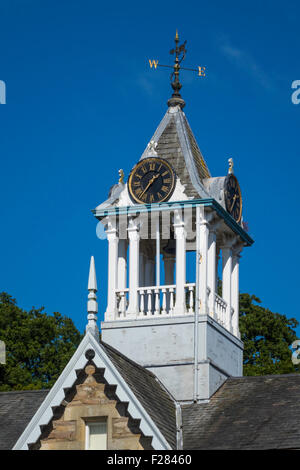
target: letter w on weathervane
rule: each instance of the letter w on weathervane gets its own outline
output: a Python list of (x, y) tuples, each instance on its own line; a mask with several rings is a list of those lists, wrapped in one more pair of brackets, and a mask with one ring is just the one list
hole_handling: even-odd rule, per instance
[(0, 104), (6, 104), (6, 85), (4, 81), (0, 80)]

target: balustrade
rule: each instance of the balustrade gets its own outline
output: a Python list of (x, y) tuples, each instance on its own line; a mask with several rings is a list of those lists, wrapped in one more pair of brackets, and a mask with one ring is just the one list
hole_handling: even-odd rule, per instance
[[(156, 317), (175, 316), (174, 312), (176, 296), (176, 284), (172, 285), (139, 287), (137, 290), (138, 292), (138, 310), (136, 313), (136, 318), (151, 317)], [(126, 313), (129, 302), (129, 288), (116, 290), (117, 302), (117, 319), (126, 319)], [(195, 310), (195, 283), (185, 283), (186, 306), (186, 310), (180, 314), (184, 315), (187, 314), (192, 315)], [(224, 327), (226, 327), (226, 316), (227, 304), (225, 300), (215, 293), (215, 319)], [(235, 310), (231, 307), (230, 330), (232, 329), (232, 318)], [(208, 287), (207, 294), (210, 295), (210, 290)]]

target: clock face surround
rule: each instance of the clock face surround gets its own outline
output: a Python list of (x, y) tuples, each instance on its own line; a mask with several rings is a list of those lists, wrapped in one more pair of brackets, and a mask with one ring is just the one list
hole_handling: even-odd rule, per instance
[(235, 220), (236, 222), (240, 222), (242, 214), (242, 200), (240, 187), (237, 178), (233, 174), (229, 174), (225, 180), (224, 193), (226, 209), (229, 213)]
[(171, 196), (175, 187), (176, 175), (170, 164), (165, 159), (158, 157), (150, 157), (142, 160), (134, 167), (129, 176), (128, 185), (129, 194), (134, 203), (135, 202), (145, 204), (158, 203), (168, 200)]

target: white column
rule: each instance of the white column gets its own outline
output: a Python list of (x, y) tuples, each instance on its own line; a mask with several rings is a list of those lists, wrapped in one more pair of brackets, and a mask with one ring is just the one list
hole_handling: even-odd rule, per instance
[(186, 235), (185, 231), (184, 224), (180, 211), (175, 211), (174, 235), (176, 240), (176, 300), (174, 312), (175, 315), (183, 315), (186, 311), (185, 285), (186, 281)]
[(215, 319), (215, 304), (216, 282), (216, 276), (217, 278), (216, 269), (217, 269), (216, 262), (216, 231), (213, 229), (211, 229), (209, 235), (208, 261), (208, 287), (210, 288), (209, 301), (209, 314)]
[(232, 321), (232, 331), (235, 336), (240, 337), (239, 328), (239, 261), (241, 256), (239, 251), (234, 250), (233, 255), (232, 277), (231, 280), (231, 290), (232, 306), (234, 310)]
[(136, 316), (138, 313), (138, 297), (139, 277), (139, 246), (140, 238), (139, 227), (133, 222), (135, 221), (130, 221), (128, 229), (129, 243), (129, 304), (126, 316)]
[(222, 298), (226, 301), (227, 305), (226, 310), (226, 317), (225, 326), (227, 330), (231, 331), (231, 308), (232, 304), (231, 297), (231, 290), (232, 268), (232, 242), (226, 242), (222, 247)]
[(116, 220), (112, 218), (108, 222), (108, 228), (106, 231), (108, 242), (108, 298), (107, 307), (105, 315), (105, 321), (112, 321), (116, 319), (117, 301), (116, 294), (117, 284), (118, 262), (118, 234), (116, 226)]
[(208, 281), (208, 239), (209, 233), (208, 222), (205, 213), (205, 209), (202, 205), (200, 208), (200, 265), (199, 270), (200, 284), (199, 289), (200, 306), (200, 311), (203, 315), (208, 313), (208, 297), (207, 293)]
[(125, 289), (127, 286), (127, 240), (125, 239), (121, 239), (123, 240), (119, 240), (118, 251), (118, 289)]
[(218, 283), (219, 279), (218, 276), (220, 257), (220, 248), (217, 244), (216, 247), (216, 277), (215, 290), (218, 295)]

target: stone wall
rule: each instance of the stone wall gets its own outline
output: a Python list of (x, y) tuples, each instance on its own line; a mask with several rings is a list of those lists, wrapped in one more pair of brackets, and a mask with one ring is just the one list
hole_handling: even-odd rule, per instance
[(68, 392), (65, 399), (60, 408), (55, 410), (54, 416), (51, 422), (43, 431), (39, 442), (31, 446), (31, 449), (52, 450), (85, 450), (86, 423), (94, 422), (105, 420), (107, 424), (107, 450), (136, 450), (151, 449), (151, 439), (144, 437), (141, 432), (138, 426), (139, 423), (131, 418), (128, 414), (126, 404), (119, 402), (114, 392), (114, 388), (105, 383), (102, 372), (95, 369), (94, 365), (89, 364), (77, 382), (73, 389)]

